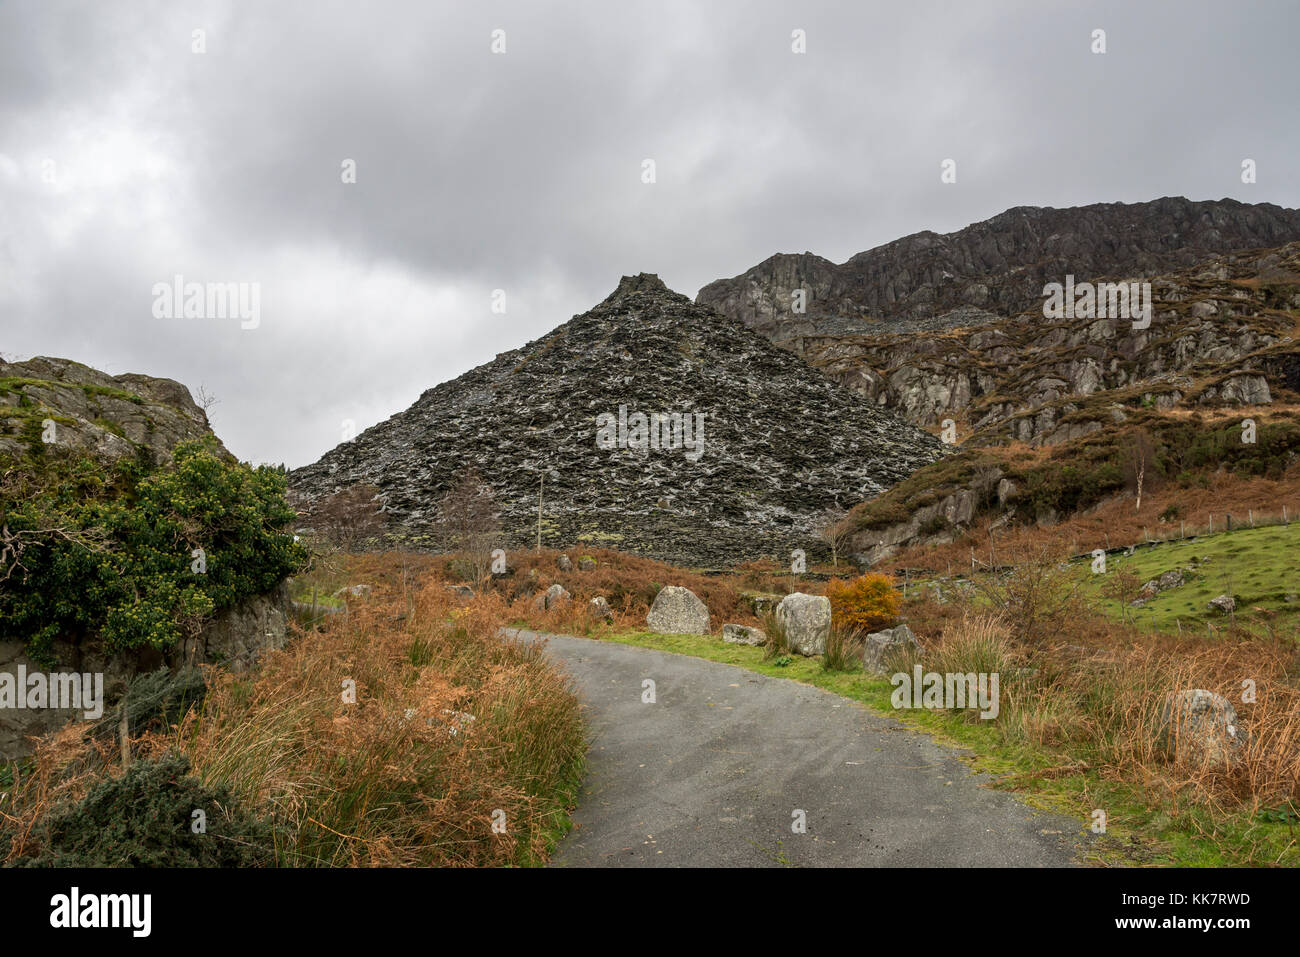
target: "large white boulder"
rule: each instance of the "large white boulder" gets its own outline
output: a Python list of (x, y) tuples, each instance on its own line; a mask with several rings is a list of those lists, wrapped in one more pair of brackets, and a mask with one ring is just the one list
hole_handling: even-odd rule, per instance
[(800, 593), (792, 593), (784, 598), (777, 607), (776, 618), (786, 638), (788, 646), (800, 655), (811, 656), (824, 653), (831, 626), (832, 616), (830, 599), (826, 597)]

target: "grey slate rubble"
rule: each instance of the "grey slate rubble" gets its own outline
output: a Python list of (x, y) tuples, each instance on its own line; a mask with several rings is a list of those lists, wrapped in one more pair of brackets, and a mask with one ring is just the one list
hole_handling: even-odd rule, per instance
[[(823, 511), (869, 499), (945, 453), (940, 441), (840, 386), (741, 324), (667, 289), (655, 276), (624, 277), (608, 299), (533, 342), (424, 393), (414, 405), (290, 474), (291, 492), (303, 504), (360, 482), (380, 487), (396, 545), (439, 549), (432, 527), (437, 501), (466, 469), (475, 468), (494, 492), (508, 547), (535, 547), (539, 476), (544, 474), (542, 544), (563, 547), (582, 541), (686, 565), (720, 567), (759, 557), (787, 558), (795, 547), (817, 555), (826, 550), (816, 533)], [(600, 449), (596, 443), (596, 416), (607, 413), (617, 416), (622, 405), (631, 413), (706, 413), (703, 455), (691, 462), (682, 450)]]

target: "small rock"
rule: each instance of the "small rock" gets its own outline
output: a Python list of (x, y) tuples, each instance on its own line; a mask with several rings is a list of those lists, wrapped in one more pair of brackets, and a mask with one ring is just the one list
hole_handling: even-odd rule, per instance
[(602, 596), (598, 596), (590, 600), (588, 604), (587, 612), (589, 617), (596, 620), (612, 620), (613, 616), (613, 611), (607, 600)]
[(468, 586), (461, 584), (447, 584), (444, 587), (458, 597), (469, 599), (475, 596), (473, 589)]
[(672, 585), (663, 587), (658, 593), (646, 618), (647, 624), (652, 632), (671, 634), (707, 634), (710, 629), (710, 616), (706, 605), (690, 589)]
[(597, 567), (597, 562), (592, 558), (588, 556), (584, 556), (579, 559), (578, 567), (580, 571), (586, 571), (594, 569)]
[(831, 626), (831, 606), (829, 598), (802, 593), (792, 593), (784, 598), (776, 608), (776, 617), (784, 633), (788, 646), (797, 653), (808, 656), (824, 653)]
[(572, 562), (567, 554), (561, 554), (557, 560), (557, 566), (562, 571), (567, 572), (572, 570)]
[(348, 596), (359, 597), (369, 594), (372, 590), (370, 585), (366, 584), (355, 584), (357, 585), (345, 586), (337, 590), (333, 593), (333, 597), (341, 597)]
[(534, 607), (538, 610), (549, 610), (571, 599), (571, 594), (561, 585), (557, 583), (550, 586), (544, 593), (537, 595), (534, 601)]
[(1217, 610), (1225, 614), (1231, 613), (1235, 611), (1235, 600), (1232, 595), (1223, 594), (1209, 601), (1208, 606), (1211, 610)]
[(1158, 589), (1162, 591), (1181, 586), (1185, 583), (1185, 578), (1181, 570), (1177, 569), (1173, 569), (1162, 574), (1157, 581)]
[(722, 638), (724, 642), (756, 646), (761, 646), (767, 643), (767, 636), (761, 629), (735, 624), (724, 624), (722, 630)]
[(894, 628), (869, 634), (865, 640), (863, 652), (864, 671), (876, 674), (885, 674), (892, 658), (899, 652), (911, 652), (920, 654), (920, 646), (914, 634), (906, 624), (901, 624)]

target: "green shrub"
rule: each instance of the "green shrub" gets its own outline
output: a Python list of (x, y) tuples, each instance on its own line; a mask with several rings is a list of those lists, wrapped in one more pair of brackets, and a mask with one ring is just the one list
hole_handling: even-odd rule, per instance
[[(190, 774), (189, 760), (174, 752), (156, 760), (137, 761), (122, 776), (100, 780), (80, 803), (52, 811), (41, 824), (40, 853), (14, 862), (19, 866), (44, 867), (241, 867), (268, 866), (273, 860), (270, 825), (239, 808), (225, 788), (210, 789)], [(195, 833), (197, 811), (203, 811), (203, 833)]]
[[(286, 529), (297, 516), (284, 499), (287, 478), (281, 470), (267, 466), (254, 468), (222, 456), (212, 439), (178, 444), (171, 464), (159, 468), (142, 456), (106, 466), (86, 455), (61, 455), (10, 474), (0, 491), (0, 525), (22, 542), (21, 552), (0, 570), (11, 574), (0, 592), (0, 616), (7, 634), (27, 642), (29, 656), (52, 666), (52, 641), (98, 636), (110, 652), (149, 647), (165, 650), (216, 612), (273, 589), (306, 560), (306, 552)], [(195, 549), (202, 549), (206, 567), (198, 573)]]

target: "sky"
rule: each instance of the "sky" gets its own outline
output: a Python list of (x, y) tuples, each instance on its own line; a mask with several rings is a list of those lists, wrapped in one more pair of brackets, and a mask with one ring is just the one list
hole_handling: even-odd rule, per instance
[[(1014, 206), (1138, 202), (1170, 195), (1300, 206), (1300, 5), (1288, 2), (839, 2), (362, 2), (274, 0), (260, 3), (0, 0), (0, 355), (68, 357), (114, 374), (139, 372), (176, 379), (215, 398), (208, 415), (224, 443), (243, 460), (306, 465), (345, 438), (409, 406), (423, 391), (536, 338), (608, 296), (622, 275), (650, 271), (692, 299), (704, 283), (739, 274), (775, 253), (813, 251), (834, 261), (923, 229), (949, 232)], [(168, 310), (163, 290), (182, 283), (235, 283), (257, 302), (256, 319)], [(1243, 160), (1255, 160), (1256, 183), (1242, 183)], [(955, 160), (956, 182), (941, 182), (946, 159)]]

